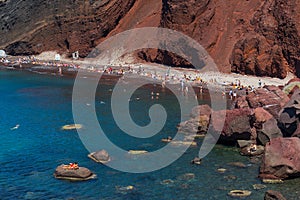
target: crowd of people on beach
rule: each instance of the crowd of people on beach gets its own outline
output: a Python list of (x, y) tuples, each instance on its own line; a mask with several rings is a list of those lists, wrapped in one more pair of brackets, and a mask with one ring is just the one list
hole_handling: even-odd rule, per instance
[[(22, 68), (24, 64), (28, 64), (32, 66), (36, 66), (49, 67), (57, 68), (59, 74), (63, 74), (63, 69), (73, 69), (77, 70), (82, 69), (94, 72), (102, 73), (110, 75), (117, 75), (121, 76), (127, 74), (135, 74), (153, 79), (153, 80), (161, 82), (162, 87), (166, 87), (166, 84), (180, 84), (180, 90), (186, 95), (189, 91), (189, 84), (195, 87), (199, 87), (199, 93), (202, 94), (204, 89), (207, 85), (207, 84), (211, 84), (217, 87), (224, 87), (225, 85), (226, 91), (222, 91), (223, 96), (227, 96), (231, 99), (236, 99), (240, 91), (244, 91), (246, 95), (254, 91), (256, 87), (254, 85), (248, 86), (242, 85), (240, 80), (236, 79), (234, 82), (228, 83), (224, 81), (220, 83), (215, 78), (211, 78), (209, 81), (205, 81), (201, 78), (201, 74), (197, 75), (197, 71), (194, 71), (189, 74), (184, 72), (180, 73), (171, 73), (175, 71), (169, 67), (163, 72), (158, 73), (155, 69), (146, 69), (141, 65), (113, 66), (108, 65), (104, 66), (97, 66), (83, 65), (75, 64), (75, 62), (49, 61), (45, 61), (37, 59), (33, 56), (24, 56), (22, 57), (12, 57), (0, 58), (0, 62), (7, 66), (12, 66)], [(263, 87), (261, 80), (259, 80), (257, 87)]]

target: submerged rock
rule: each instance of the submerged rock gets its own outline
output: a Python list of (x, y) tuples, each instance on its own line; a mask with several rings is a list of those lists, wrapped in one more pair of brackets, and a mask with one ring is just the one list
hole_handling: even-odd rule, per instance
[(83, 167), (79, 167), (76, 169), (71, 169), (67, 166), (69, 165), (61, 165), (57, 167), (54, 173), (54, 177), (58, 179), (70, 180), (75, 181), (83, 181), (95, 178), (95, 174), (94, 174), (88, 169)]
[(253, 189), (257, 190), (261, 190), (266, 188), (268, 186), (261, 184), (254, 184), (253, 187)]
[(240, 162), (230, 162), (232, 163), (228, 163), (228, 165), (240, 168), (246, 168), (247, 167), (244, 163)]
[(286, 200), (286, 199), (280, 192), (271, 190), (269, 190), (265, 193), (264, 200)]
[(195, 179), (196, 175), (195, 177), (195, 174), (191, 173), (187, 173), (182, 175), (181, 175), (177, 177), (177, 179), (183, 181), (187, 181)]
[(277, 138), (273, 139), (266, 145), (262, 163), (260, 169), (260, 178), (265, 179), (273, 179), (278, 180), (290, 178), (300, 177), (300, 139), (295, 137), (293, 138)]
[(228, 195), (234, 197), (245, 197), (250, 196), (252, 192), (247, 190), (233, 190), (229, 192)]
[(62, 128), (62, 130), (72, 130), (81, 129), (83, 126), (80, 124), (73, 124), (69, 125), (64, 125)]

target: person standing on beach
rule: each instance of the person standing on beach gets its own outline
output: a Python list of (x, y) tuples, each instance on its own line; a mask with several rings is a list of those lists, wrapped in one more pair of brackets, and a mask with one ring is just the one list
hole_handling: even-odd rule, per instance
[(185, 83), (184, 84), (184, 79), (182, 79), (180, 80), (181, 86), (181, 91), (183, 92), (184, 91), (184, 87)]
[(229, 93), (230, 99), (232, 99), (233, 93), (232, 89), (230, 89)]
[(235, 100), (237, 96), (237, 92), (235, 90), (233, 93), (233, 97)]

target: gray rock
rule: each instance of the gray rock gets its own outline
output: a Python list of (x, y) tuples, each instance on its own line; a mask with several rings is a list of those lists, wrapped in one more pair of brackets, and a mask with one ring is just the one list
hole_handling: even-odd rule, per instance
[(89, 157), (97, 162), (108, 162), (110, 161), (110, 157), (107, 151), (105, 150), (100, 150), (102, 151), (95, 152), (90, 154)]

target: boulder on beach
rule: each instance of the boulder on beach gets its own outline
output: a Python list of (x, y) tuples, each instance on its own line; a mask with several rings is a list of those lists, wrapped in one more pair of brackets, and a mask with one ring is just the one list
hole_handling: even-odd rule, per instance
[(71, 169), (67, 166), (69, 165), (61, 165), (57, 167), (54, 173), (54, 177), (58, 179), (70, 180), (75, 181), (83, 181), (95, 178), (95, 175), (88, 169), (83, 167), (79, 167), (76, 169)]
[(104, 163), (104, 164), (109, 162), (111, 160), (109, 155), (107, 151), (103, 150), (96, 152), (94, 152), (92, 153), (87, 156), (96, 162), (100, 163)]
[(280, 192), (271, 190), (269, 190), (265, 193), (264, 200), (286, 200), (286, 199)]
[(265, 179), (273, 179), (278, 180), (291, 178), (300, 177), (300, 139), (296, 137), (291, 138), (275, 138), (270, 141), (265, 147), (265, 151), (260, 169), (260, 178), (264, 180)]

